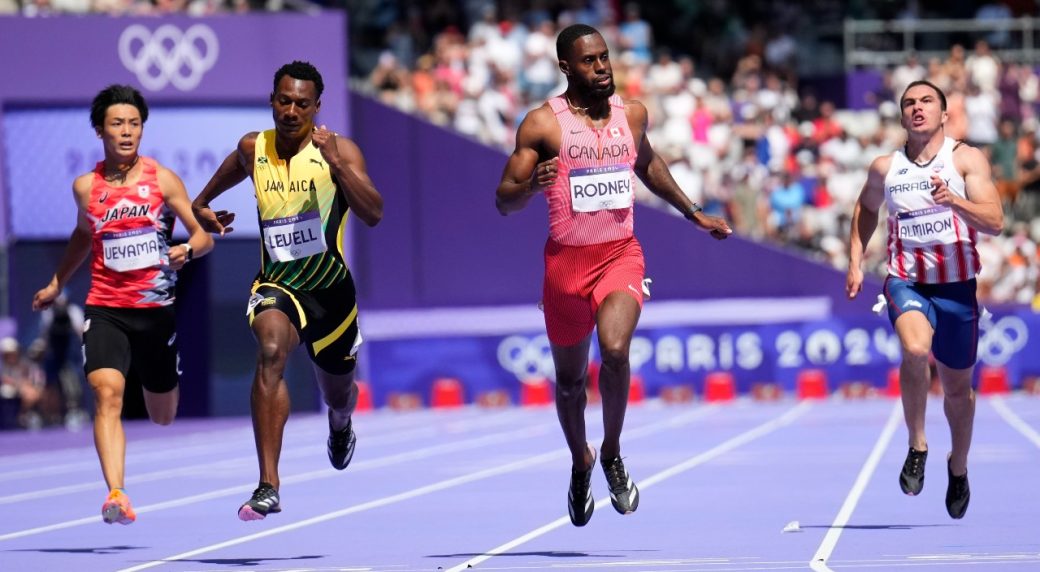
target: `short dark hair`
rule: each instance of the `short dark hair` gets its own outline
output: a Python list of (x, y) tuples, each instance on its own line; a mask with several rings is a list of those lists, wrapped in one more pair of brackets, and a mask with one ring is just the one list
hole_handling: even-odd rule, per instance
[(280, 81), (283, 77), (288, 76), (294, 79), (313, 82), (315, 86), (317, 98), (321, 97), (324, 87), (323, 79), (316, 67), (309, 62), (296, 60), (279, 68), (275, 73), (273, 85), (274, 86), (273, 93), (277, 92)]
[(580, 38), (585, 36), (600, 33), (594, 27), (584, 24), (574, 24), (567, 27), (560, 32), (557, 38), (556, 45), (557, 56), (559, 60), (566, 60), (571, 56), (573, 44)]
[(912, 82), (907, 86), (899, 100), (900, 107), (902, 107), (902, 102), (906, 95), (906, 94), (911, 88), (922, 85), (927, 86), (934, 90), (937, 94), (940, 102), (942, 112), (947, 110), (947, 100), (945, 95), (939, 87), (927, 80), (921, 80), (917, 80)]
[(103, 126), (107, 110), (111, 105), (125, 104), (132, 105), (138, 109), (141, 117), (142, 123), (146, 122), (149, 114), (148, 107), (142, 94), (132, 86), (113, 84), (101, 90), (92, 101), (90, 112), (91, 125), (96, 129)]

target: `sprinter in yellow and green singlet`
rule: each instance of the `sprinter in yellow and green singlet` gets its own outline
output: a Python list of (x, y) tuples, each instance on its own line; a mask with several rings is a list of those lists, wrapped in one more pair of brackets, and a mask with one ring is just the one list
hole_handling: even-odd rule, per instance
[(288, 391), (283, 375), (288, 355), (301, 343), (306, 347), (329, 413), (328, 459), (336, 469), (345, 469), (352, 457), (356, 440), (350, 420), (358, 399), (354, 374), (357, 350), (362, 340), (358, 327), (355, 287), (342, 250), (348, 211), (372, 227), (382, 219), (382, 198), (367, 175), (363, 155), (355, 143), (315, 122), (324, 85), (320, 73), (308, 62), (293, 61), (276, 71), (271, 100), (275, 129), (245, 134), (193, 203), (194, 213), (205, 230), (223, 236), (233, 230), (234, 213), (209, 208), (211, 201), (249, 176), (253, 180), (261, 233), (261, 268), (251, 289), (246, 312), (258, 346), (257, 368), (251, 392), (251, 406), (260, 473), (259, 484), (250, 499), (238, 508), (240, 520), (259, 520), (280, 510), (278, 465), (284, 428), (290, 410)]

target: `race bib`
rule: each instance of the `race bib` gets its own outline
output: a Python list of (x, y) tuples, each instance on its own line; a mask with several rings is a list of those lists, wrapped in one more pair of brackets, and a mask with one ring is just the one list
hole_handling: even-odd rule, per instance
[(956, 233), (954, 225), (953, 211), (946, 207), (936, 206), (923, 209), (898, 213), (897, 218), (899, 239), (906, 243), (918, 246), (924, 246), (938, 244), (951, 244), (956, 242)]
[(325, 252), (327, 249), (320, 216), (317, 211), (312, 211), (288, 217), (262, 221), (263, 239), (268, 253), (272, 259), (278, 262), (297, 260)]
[(102, 234), (103, 262), (105, 267), (115, 271), (122, 272), (158, 266), (162, 259), (162, 249), (159, 242), (157, 232), (154, 227), (144, 227), (120, 232)]
[(584, 168), (571, 170), (569, 174), (569, 182), (572, 210), (576, 212), (594, 212), (602, 210), (630, 208), (633, 204), (634, 195), (632, 186), (633, 180), (631, 169), (625, 164)]

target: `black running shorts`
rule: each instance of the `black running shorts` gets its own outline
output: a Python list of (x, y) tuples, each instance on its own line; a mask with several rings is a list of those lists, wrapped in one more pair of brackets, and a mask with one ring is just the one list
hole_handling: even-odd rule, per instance
[(176, 326), (173, 306), (150, 308), (125, 308), (88, 305), (85, 309), (85, 319), (83, 339), (86, 375), (100, 368), (116, 369), (126, 378), (135, 377), (145, 389), (154, 393), (165, 393), (174, 389), (178, 384), (180, 372), (176, 340)]
[(358, 327), (357, 314), (356, 291), (350, 274), (346, 278), (326, 289), (297, 290), (276, 282), (265, 281), (260, 277), (254, 282), (248, 304), (247, 313), (250, 325), (258, 314), (275, 308), (287, 315), (295, 327), (313, 362), (324, 371), (334, 375), (343, 375), (352, 372), (356, 365), (356, 354), (362, 340)]

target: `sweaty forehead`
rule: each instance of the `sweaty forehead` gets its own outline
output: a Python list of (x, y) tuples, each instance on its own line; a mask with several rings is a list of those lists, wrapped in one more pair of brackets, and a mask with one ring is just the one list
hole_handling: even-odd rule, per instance
[(571, 51), (572, 57), (579, 59), (586, 56), (600, 54), (608, 49), (604, 40), (600, 34), (596, 33), (579, 37), (572, 45)]
[(315, 87), (313, 81), (297, 79), (287, 75), (280, 79), (277, 92), (280, 95), (284, 95), (293, 99), (315, 99)]
[(937, 98), (938, 96), (935, 90), (927, 86), (921, 85), (910, 88), (910, 89), (905, 92), (902, 99), (904, 102), (909, 101), (914, 101), (928, 97)]
[(137, 107), (129, 104), (120, 103), (111, 105), (106, 110), (105, 115), (106, 119), (111, 120), (117, 119), (128, 120), (140, 119), (141, 115)]

